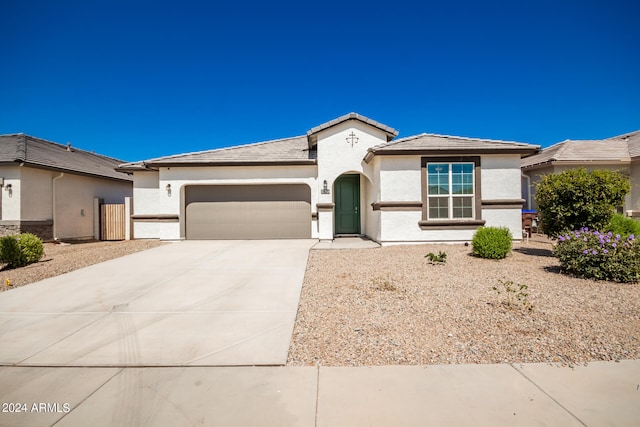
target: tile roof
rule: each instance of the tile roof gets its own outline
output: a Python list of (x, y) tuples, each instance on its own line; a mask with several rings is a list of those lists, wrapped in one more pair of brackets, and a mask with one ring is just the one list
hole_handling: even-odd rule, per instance
[(125, 163), (120, 166), (118, 170), (141, 170), (154, 167), (176, 165), (243, 165), (252, 164), (256, 165), (265, 164), (316, 164), (316, 149), (309, 149), (306, 136), (297, 136), (299, 137), (288, 138), (243, 145), (191, 153), (181, 154), (151, 159), (139, 162)]
[(403, 138), (370, 148), (369, 152), (375, 154), (382, 154), (396, 152), (416, 152), (431, 151), (454, 152), (459, 151), (485, 153), (509, 151), (527, 153), (534, 153), (538, 151), (541, 146), (525, 143), (453, 136), (423, 133), (423, 134), (416, 135)]
[(352, 112), (315, 127), (307, 132), (307, 137), (310, 143), (315, 142), (315, 136), (320, 132), (334, 126), (349, 120), (357, 120), (377, 128), (387, 134), (387, 141), (390, 141), (398, 135), (398, 131), (388, 126), (356, 113)]
[(567, 140), (556, 144), (544, 149), (538, 154), (522, 159), (521, 164), (521, 168), (528, 168), (543, 164), (559, 162), (586, 162), (623, 163), (629, 163), (632, 158), (640, 157), (640, 131), (634, 132), (602, 140)]
[[(317, 164), (317, 152), (314, 142), (319, 132), (349, 120), (358, 120), (386, 132), (388, 142), (399, 133), (394, 129), (355, 113), (350, 113), (336, 119), (315, 127), (302, 136), (268, 141), (191, 153), (187, 153), (122, 164), (118, 169), (124, 171), (139, 171), (172, 166), (242, 165), (301, 164)], [(371, 148), (367, 156), (372, 156), (377, 153), (386, 154), (397, 152), (409, 153), (423, 151), (438, 151), (447, 152), (460, 151), (476, 153), (509, 151), (530, 154), (539, 151), (539, 146), (524, 143), (428, 134), (422, 134), (393, 141)]]
[(105, 156), (78, 149), (69, 145), (64, 145), (23, 134), (9, 134), (0, 136), (0, 163), (7, 164), (23, 164), (35, 167), (98, 177), (102, 177), (125, 181), (133, 181), (131, 177), (114, 169), (123, 161)]

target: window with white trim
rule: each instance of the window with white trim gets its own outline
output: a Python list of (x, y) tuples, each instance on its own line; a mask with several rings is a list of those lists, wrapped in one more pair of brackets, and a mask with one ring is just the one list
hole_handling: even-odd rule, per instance
[(474, 219), (475, 194), (474, 171), (474, 162), (453, 162), (443, 163), (427, 163), (427, 215), (429, 220), (460, 219)]

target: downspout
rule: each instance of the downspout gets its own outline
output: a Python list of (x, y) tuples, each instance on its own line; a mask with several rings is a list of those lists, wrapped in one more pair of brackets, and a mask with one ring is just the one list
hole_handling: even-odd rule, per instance
[(52, 179), (52, 196), (53, 230), (53, 235), (54, 241), (58, 241), (57, 230), (56, 228), (57, 226), (56, 201), (57, 201), (56, 193), (56, 181), (64, 176), (63, 172), (57, 176)]
[(531, 195), (530, 178), (529, 176), (524, 174), (524, 172), (521, 172), (521, 177), (525, 179), (527, 184), (526, 185), (526, 202), (527, 204), (526, 209), (529, 210), (531, 209)]

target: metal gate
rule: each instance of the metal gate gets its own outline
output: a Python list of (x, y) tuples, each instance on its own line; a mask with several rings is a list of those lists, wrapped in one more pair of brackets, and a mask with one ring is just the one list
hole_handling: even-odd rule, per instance
[(102, 204), (100, 207), (100, 222), (101, 226), (100, 231), (100, 240), (125, 240), (126, 229), (125, 208), (125, 204)]

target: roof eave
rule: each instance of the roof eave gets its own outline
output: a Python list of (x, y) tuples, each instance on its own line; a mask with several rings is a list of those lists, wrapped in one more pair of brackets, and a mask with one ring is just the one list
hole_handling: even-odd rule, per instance
[(156, 170), (159, 168), (172, 167), (196, 167), (219, 166), (294, 166), (298, 165), (302, 166), (307, 165), (317, 165), (317, 160), (309, 159), (311, 160), (292, 160), (270, 161), (223, 161), (225, 160), (217, 161), (182, 162), (176, 162), (146, 163), (147, 166)]
[(466, 155), (489, 154), (518, 154), (522, 155), (525, 154), (529, 155), (538, 152), (538, 148), (514, 147), (512, 148), (502, 148), (494, 149), (490, 148), (469, 150), (459, 149), (394, 149), (377, 149), (370, 148), (367, 153), (364, 160), (368, 164), (374, 156), (379, 155)]

